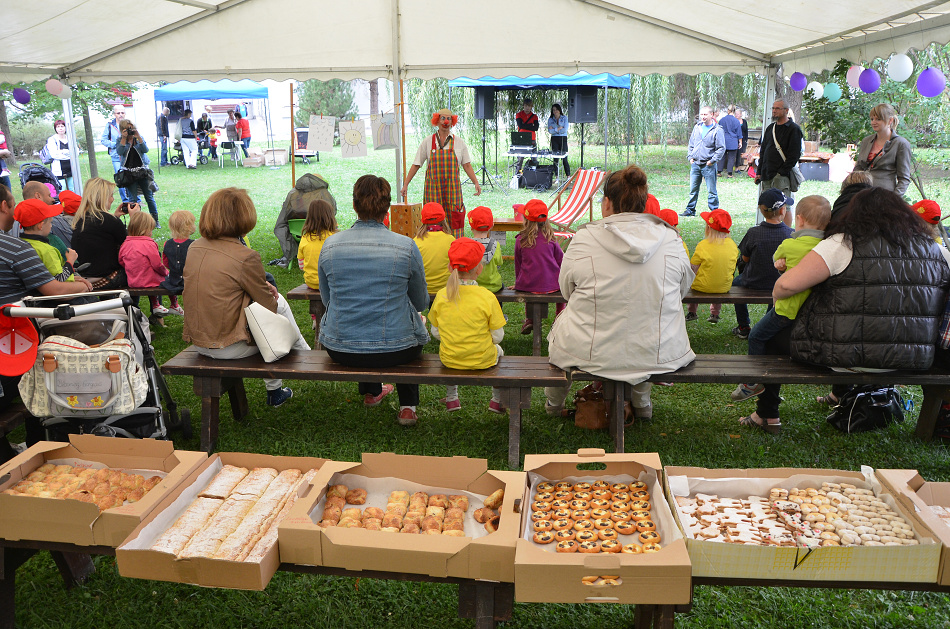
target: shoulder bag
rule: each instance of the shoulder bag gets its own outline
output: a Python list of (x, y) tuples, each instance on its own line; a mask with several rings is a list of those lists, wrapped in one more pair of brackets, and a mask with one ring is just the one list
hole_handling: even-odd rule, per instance
[(270, 363), (288, 355), (299, 332), (292, 323), (282, 315), (272, 312), (257, 302), (251, 302), (244, 310), (250, 332), (265, 362)]
[(847, 434), (869, 431), (882, 428), (895, 421), (901, 422), (904, 418), (903, 410), (904, 404), (900, 394), (892, 387), (881, 387), (877, 385), (867, 385), (853, 388), (842, 396), (838, 404), (827, 418), (827, 422), (838, 430)]
[[(804, 175), (800, 170), (798, 164), (796, 163), (791, 170), (789, 176), (790, 183), (789, 188), (792, 192), (798, 191), (801, 183), (804, 181)], [(777, 139), (775, 132), (775, 125), (773, 122), (772, 127), (772, 132), (773, 142), (783, 161), (783, 162), (787, 159)]]
[(48, 165), (52, 164), (54, 160), (49, 151), (48, 145), (44, 144), (41, 148), (39, 152), (39, 157), (43, 164)]
[(114, 181), (119, 188), (126, 188), (142, 181), (144, 185), (148, 185), (147, 181), (152, 180), (154, 176), (150, 168), (143, 166), (129, 168), (125, 166), (130, 152), (135, 150), (134, 145), (130, 145), (122, 166), (114, 175)]

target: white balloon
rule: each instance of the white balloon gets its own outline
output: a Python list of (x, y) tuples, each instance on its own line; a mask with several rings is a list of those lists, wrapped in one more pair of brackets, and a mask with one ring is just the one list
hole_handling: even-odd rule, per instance
[(889, 78), (895, 81), (902, 82), (908, 79), (913, 74), (913, 62), (908, 55), (899, 53), (891, 56), (887, 65), (887, 73)]
[(848, 84), (855, 89), (859, 89), (859, 78), (864, 69), (861, 65), (855, 65), (850, 67), (846, 75), (846, 79)]
[(64, 85), (63, 89), (58, 95), (59, 99), (65, 100), (70, 98), (72, 93), (70, 86)]
[(813, 81), (806, 86), (806, 90), (813, 98), (818, 99), (822, 98), (824, 91), (822, 84), (816, 81)]

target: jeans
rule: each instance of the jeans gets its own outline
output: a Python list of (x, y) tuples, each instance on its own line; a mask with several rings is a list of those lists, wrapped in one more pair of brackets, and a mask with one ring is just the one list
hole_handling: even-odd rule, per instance
[(249, 137), (241, 140), (243, 147), (242, 145), (243, 154), (244, 152), (244, 157), (248, 157), (248, 153), (247, 149), (250, 147), (251, 138)]
[(782, 315), (777, 314), (773, 308), (770, 308), (751, 330), (748, 339), (748, 355), (765, 355), (767, 342), (775, 337), (783, 330), (791, 327), (794, 321)]
[[(122, 167), (123, 163), (123, 158), (116, 151), (111, 154), (112, 163), (114, 172), (118, 172), (118, 170)], [(124, 202), (129, 202), (129, 197), (126, 188), (118, 188), (121, 200)]]
[(168, 156), (168, 138), (164, 136), (160, 138), (160, 162), (161, 166), (165, 166), (169, 165)]
[(719, 208), (719, 203), (716, 184), (717, 181), (716, 164), (705, 164), (701, 166), (697, 163), (692, 163), (690, 171), (690, 196), (686, 208), (686, 212), (694, 212), (697, 203), (701, 181), (705, 178), (708, 195), (708, 208), (711, 210)]
[[(750, 318), (748, 305), (744, 303), (736, 303), (735, 305), (736, 319), (738, 327), (750, 327)], [(741, 275), (735, 277), (732, 283), (733, 286), (744, 286), (744, 281)]]
[(149, 212), (158, 226), (159, 220), (156, 204), (152, 192), (149, 187), (149, 179), (140, 179), (128, 187), (123, 189), (126, 193), (128, 200), (134, 203), (140, 203), (139, 194), (145, 197), (145, 201)]
[[(341, 365), (355, 367), (388, 367), (401, 365), (417, 359), (421, 356), (424, 344), (392, 352), (363, 354), (326, 350), (330, 358)], [(402, 383), (396, 385), (400, 406), (407, 406), (416, 407), (419, 403), (419, 384)], [(382, 383), (378, 382), (365, 383), (361, 381), (358, 385), (358, 391), (360, 395), (370, 394), (377, 397), (382, 391)]]

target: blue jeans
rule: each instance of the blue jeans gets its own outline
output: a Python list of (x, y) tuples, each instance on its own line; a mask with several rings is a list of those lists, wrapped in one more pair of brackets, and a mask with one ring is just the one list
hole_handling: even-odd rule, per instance
[(719, 203), (716, 184), (717, 182), (717, 166), (714, 162), (712, 165), (701, 165), (697, 163), (692, 163), (690, 171), (690, 196), (686, 208), (686, 212), (694, 212), (697, 203), (701, 181), (705, 178), (708, 195), (708, 208), (711, 210), (719, 208)]
[[(122, 166), (123, 162), (123, 158), (117, 152), (113, 152), (111, 156), (114, 172), (118, 172), (118, 171)], [(123, 202), (129, 202), (129, 196), (126, 188), (118, 188), (120, 195), (120, 197)]]
[(160, 138), (160, 164), (163, 166), (169, 165), (168, 156), (168, 138), (164, 136)]
[[(750, 327), (750, 318), (748, 305), (744, 303), (735, 303), (736, 320), (739, 328)], [(735, 277), (732, 283), (733, 286), (744, 286), (744, 281), (741, 275)]]
[(157, 211), (157, 207), (153, 197), (153, 193), (149, 188), (149, 183), (147, 179), (137, 181), (127, 188), (119, 190), (125, 191), (128, 196), (128, 200), (134, 203), (139, 203), (139, 192), (144, 196), (149, 212), (155, 221), (157, 226), (159, 223), (159, 219)]
[(251, 138), (249, 137), (241, 140), (243, 146), (242, 147), (244, 155), (244, 157), (248, 157), (248, 153), (247, 149), (250, 147)]
[(751, 330), (748, 339), (748, 355), (765, 355), (767, 342), (778, 335), (783, 330), (790, 327), (794, 321), (782, 315), (777, 314), (773, 308), (769, 308), (765, 315), (761, 318)]

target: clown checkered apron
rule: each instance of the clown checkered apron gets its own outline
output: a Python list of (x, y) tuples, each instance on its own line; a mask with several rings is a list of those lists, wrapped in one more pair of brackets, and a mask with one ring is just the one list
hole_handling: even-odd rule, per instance
[(452, 235), (457, 238), (464, 235), (464, 221), (465, 213), (459, 176), (459, 169), (458, 160), (454, 150), (454, 136), (450, 135), (445, 146), (441, 148), (438, 143), (438, 132), (432, 135), (431, 147), (425, 179), (424, 198), (424, 203), (435, 202), (441, 204), (449, 219)]

